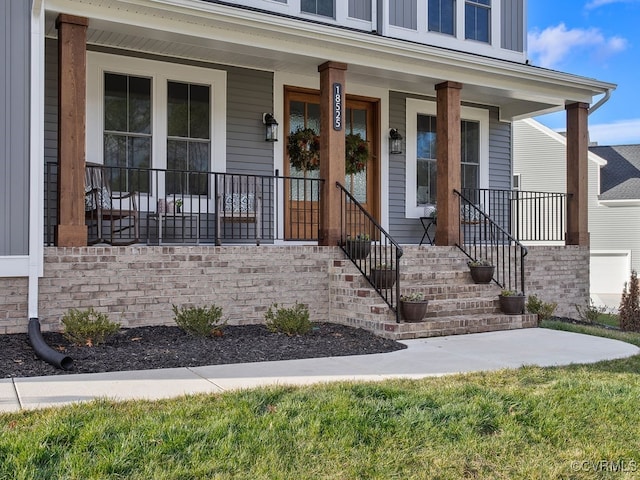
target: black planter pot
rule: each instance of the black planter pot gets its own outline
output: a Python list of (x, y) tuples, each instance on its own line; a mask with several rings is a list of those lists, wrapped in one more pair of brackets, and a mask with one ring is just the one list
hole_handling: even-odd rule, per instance
[(523, 314), (525, 307), (525, 295), (513, 295), (507, 296), (499, 295), (500, 310), (504, 313), (510, 315)]
[(422, 321), (426, 313), (428, 305), (428, 300), (408, 301), (400, 300), (400, 309), (401, 317), (407, 322), (418, 322)]
[(370, 253), (371, 247), (371, 240), (359, 240), (347, 239), (345, 243), (345, 249), (347, 253), (350, 258), (355, 260), (366, 259)]
[(489, 265), (491, 266), (469, 266), (471, 276), (475, 284), (486, 284), (490, 283), (493, 277), (495, 270), (495, 266)]
[(372, 284), (378, 288), (383, 289), (387, 289), (391, 288), (395, 285), (396, 277), (396, 270), (392, 269), (377, 269), (373, 268), (371, 271), (371, 280)]

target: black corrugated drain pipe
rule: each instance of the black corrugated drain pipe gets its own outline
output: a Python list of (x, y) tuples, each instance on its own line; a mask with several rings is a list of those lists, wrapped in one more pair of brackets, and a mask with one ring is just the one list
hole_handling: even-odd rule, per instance
[(60, 369), (69, 370), (73, 367), (73, 360), (72, 358), (53, 349), (47, 344), (42, 336), (38, 318), (29, 318), (28, 333), (30, 342), (38, 357), (50, 364)]

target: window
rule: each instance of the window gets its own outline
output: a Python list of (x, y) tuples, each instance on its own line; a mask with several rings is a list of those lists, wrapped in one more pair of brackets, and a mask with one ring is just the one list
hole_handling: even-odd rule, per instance
[(334, 0), (301, 0), (301, 11), (303, 12), (315, 14), (334, 18)]
[[(200, 195), (199, 199), (191, 199), (191, 207), (195, 201), (212, 202), (210, 187), (202, 172), (226, 171), (226, 72), (218, 70), (96, 52), (87, 52), (87, 119), (86, 132), (87, 160), (122, 167), (122, 175), (111, 179), (113, 188), (122, 191), (136, 191), (146, 196), (138, 204), (154, 205), (157, 200), (176, 195)], [(162, 170), (169, 169), (183, 170), (190, 173), (179, 175), (164, 175), (155, 172), (149, 173), (149, 168)]]
[(199, 85), (169, 81), (167, 87), (167, 169), (186, 173), (168, 172), (166, 182), (166, 194), (195, 195), (206, 195), (208, 190), (207, 175), (200, 175), (195, 172), (208, 172), (210, 168), (210, 87), (206, 85)]
[(124, 192), (135, 191), (149, 193), (149, 179), (145, 171), (135, 169), (145, 169), (151, 166), (151, 148), (152, 140), (151, 119), (152, 115), (151, 100), (151, 79), (149, 78), (109, 73), (104, 73), (104, 132), (103, 136), (104, 152), (104, 164), (111, 167), (121, 167), (110, 170), (112, 190)]
[[(436, 204), (437, 195), (436, 108), (435, 102), (415, 99), (407, 99), (406, 110), (406, 125), (407, 137), (416, 139), (413, 141), (407, 140), (406, 159), (406, 207), (406, 216), (411, 219), (423, 216), (426, 207)], [(488, 110), (469, 107), (461, 107), (461, 187), (475, 189), (488, 187), (488, 169), (489, 147), (488, 135), (489, 117)]]
[(455, 35), (455, 0), (428, 0), (428, 30), (431, 31), (451, 35)]
[(466, 0), (465, 9), (465, 38), (488, 43), (490, 42), (490, 27), (491, 5), (491, 0)]
[[(417, 120), (417, 143), (416, 147), (417, 157), (416, 193), (418, 206), (432, 205), (436, 203), (436, 181), (437, 177), (436, 146), (436, 116), (418, 114)], [(480, 127), (479, 122), (462, 120), (461, 125), (461, 189), (471, 188), (476, 190), (479, 186), (479, 135)]]

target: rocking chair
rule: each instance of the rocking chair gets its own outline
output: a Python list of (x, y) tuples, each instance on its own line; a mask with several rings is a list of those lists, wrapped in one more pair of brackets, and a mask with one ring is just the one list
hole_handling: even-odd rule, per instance
[[(105, 243), (112, 245), (128, 245), (138, 242), (139, 235), (138, 211), (135, 191), (119, 195), (113, 195), (109, 181), (108, 174), (103, 165), (87, 162), (85, 172), (85, 218), (90, 231), (88, 244)], [(92, 235), (90, 230), (96, 227), (96, 236)], [(105, 222), (109, 223), (108, 232), (104, 227)]]

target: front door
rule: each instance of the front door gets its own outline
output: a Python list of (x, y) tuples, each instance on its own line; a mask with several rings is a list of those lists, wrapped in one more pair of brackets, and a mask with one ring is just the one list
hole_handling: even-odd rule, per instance
[[(379, 155), (378, 122), (379, 100), (375, 99), (347, 95), (344, 128), (346, 134), (359, 134), (361, 138), (367, 142), (369, 157), (364, 168), (357, 173), (345, 174), (344, 185), (352, 194), (375, 219), (379, 220)], [(285, 145), (285, 176), (293, 177), (286, 189), (285, 224), (285, 240), (303, 240), (312, 239), (318, 230), (319, 218), (318, 200), (320, 191), (319, 183), (314, 181), (319, 178), (319, 168), (301, 169), (292, 164)], [(288, 135), (302, 129), (311, 129), (319, 134), (320, 129), (320, 100), (318, 91), (287, 88), (285, 94), (285, 115), (286, 121), (285, 130)], [(355, 234), (359, 232), (349, 232)]]

